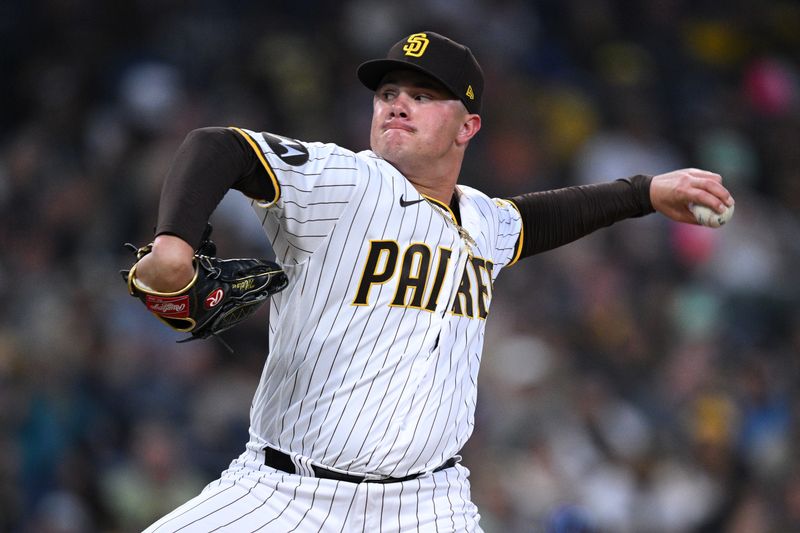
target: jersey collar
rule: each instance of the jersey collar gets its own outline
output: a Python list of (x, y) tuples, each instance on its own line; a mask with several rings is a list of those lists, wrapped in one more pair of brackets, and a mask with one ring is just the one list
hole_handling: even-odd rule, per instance
[(457, 190), (454, 190), (449, 205), (442, 202), (432, 197), (422, 194), (422, 196), (432, 203), (438, 206), (447, 212), (451, 217), (454, 222), (458, 225), (460, 225), (460, 215), (459, 200)]

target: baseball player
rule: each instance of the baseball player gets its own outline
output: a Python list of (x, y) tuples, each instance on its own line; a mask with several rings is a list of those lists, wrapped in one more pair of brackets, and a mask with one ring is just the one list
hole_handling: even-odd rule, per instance
[(694, 201), (721, 211), (734, 202), (717, 174), (693, 169), (497, 199), (457, 182), (466, 148), (481, 127), (482, 71), (469, 48), (429, 30), (404, 37), (390, 49), (387, 57), (362, 63), (356, 74), (374, 94), (369, 150), (357, 153), (333, 144), (299, 141), (275, 134), (234, 127), (195, 129), (186, 138), (165, 178), (153, 250), (136, 265), (140, 282), (167, 293), (183, 287), (192, 276), (192, 256), (211, 212), (230, 187), (247, 195), (289, 279), (288, 288), (270, 298), (270, 349), (250, 411), (249, 440), (243, 453), (196, 497), (150, 526), (147, 532), (428, 531), (480, 531), (478, 508), (470, 500), (469, 472), (457, 455), (473, 431), (478, 372), (494, 283), (502, 269), (524, 258), (569, 242), (617, 221), (658, 211), (677, 221), (695, 222), (686, 205)]

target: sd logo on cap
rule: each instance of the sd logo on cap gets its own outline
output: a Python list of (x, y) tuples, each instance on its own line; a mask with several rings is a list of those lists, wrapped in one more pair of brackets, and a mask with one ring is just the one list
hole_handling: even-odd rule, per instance
[(427, 31), (412, 34), (393, 45), (385, 59), (377, 59), (364, 62), (358, 67), (357, 74), (361, 82), (369, 89), (376, 90), (384, 75), (393, 70), (411, 69), (424, 73), (444, 85), (457, 99), (461, 100), (470, 113), (480, 114), (484, 80), (482, 71), (477, 61), (469, 48), (434, 32)]

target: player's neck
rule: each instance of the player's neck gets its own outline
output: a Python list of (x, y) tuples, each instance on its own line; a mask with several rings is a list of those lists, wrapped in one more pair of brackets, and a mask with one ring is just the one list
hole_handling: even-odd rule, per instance
[(405, 177), (411, 182), (419, 193), (435, 199), (448, 206), (454, 192), (457, 183), (460, 170), (460, 165), (456, 168), (449, 167), (439, 172), (434, 171), (437, 169), (427, 168), (419, 173), (404, 173)]
[(434, 199), (448, 206), (455, 190), (456, 181), (446, 184), (436, 184), (436, 186), (427, 186), (409, 178), (409, 180), (414, 186), (420, 194)]
[(391, 155), (379, 154), (387, 161), (400, 171), (407, 180), (413, 184), (420, 194), (430, 197), (448, 205), (455, 189), (463, 161), (463, 149), (459, 150), (452, 150), (443, 156), (434, 158), (408, 157), (391, 158)]

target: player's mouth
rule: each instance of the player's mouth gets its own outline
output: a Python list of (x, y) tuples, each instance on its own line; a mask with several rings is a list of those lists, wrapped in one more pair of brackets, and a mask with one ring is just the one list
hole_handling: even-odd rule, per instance
[(405, 131), (411, 133), (415, 133), (415, 128), (401, 122), (397, 121), (390, 121), (385, 124), (383, 128), (384, 132), (392, 130), (398, 130)]

